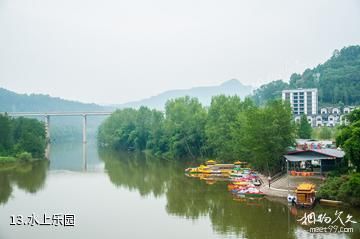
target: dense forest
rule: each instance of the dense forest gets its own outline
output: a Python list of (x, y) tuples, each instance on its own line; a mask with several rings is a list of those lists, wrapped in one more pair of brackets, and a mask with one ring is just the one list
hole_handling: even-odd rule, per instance
[(46, 134), (44, 124), (39, 121), (35, 119), (29, 119), (21, 117), (17, 118), (12, 118), (6, 115), (0, 115), (0, 162), (8, 160), (23, 159), (25, 160), (35, 158), (43, 158), (44, 156), (46, 145)]
[(256, 103), (260, 105), (265, 104), (268, 100), (281, 98), (281, 91), (285, 89), (308, 88), (317, 88), (319, 91), (319, 103), (324, 106), (336, 104), (355, 105), (360, 104), (360, 46), (349, 46), (340, 50), (335, 50), (331, 58), (324, 63), (312, 69), (307, 69), (301, 74), (295, 73), (291, 75), (289, 83), (279, 80), (263, 85), (255, 91), (253, 97)]
[(290, 106), (280, 100), (270, 101), (263, 107), (258, 107), (248, 98), (242, 101), (236, 96), (227, 96), (221, 95), (213, 97), (209, 108), (205, 108), (196, 98), (183, 97), (167, 101), (164, 113), (156, 110), (151, 110), (146, 107), (142, 107), (138, 110), (130, 109), (117, 110), (99, 127), (98, 140), (100, 146), (110, 147), (119, 150), (148, 150), (157, 155), (168, 158), (177, 159), (188, 159), (195, 160), (199, 158), (215, 158), (221, 161), (245, 160), (251, 162), (256, 169), (272, 173), (282, 168), (281, 156), (285, 153), (287, 148), (293, 144), (295, 135), (295, 129), (292, 119)]

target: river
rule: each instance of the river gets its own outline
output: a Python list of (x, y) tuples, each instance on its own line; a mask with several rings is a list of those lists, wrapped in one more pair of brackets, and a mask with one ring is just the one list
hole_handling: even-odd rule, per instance
[[(68, 143), (52, 144), (50, 152), (50, 161), (42, 161), (4, 166), (0, 167), (0, 239), (34, 238), (38, 239), (113, 238), (360, 238), (359, 223), (345, 224), (354, 229), (354, 233), (309, 233), (309, 226), (301, 225), (300, 220), (304, 214), (314, 212), (317, 216), (325, 213), (334, 220), (336, 210), (343, 211), (343, 220), (349, 213), (354, 221), (360, 221), (359, 209), (347, 208), (333, 208), (318, 206), (312, 211), (295, 210), (280, 200), (271, 199), (253, 200), (234, 200), (233, 196), (227, 191), (225, 182), (210, 184), (198, 179), (186, 177), (183, 173), (186, 163), (162, 160), (141, 153), (98, 150), (94, 141), (90, 141), (85, 147), (80, 143)], [(315, 226), (329, 226), (323, 222)], [(53, 221), (60, 216), (64, 221)], [(67, 216), (69, 220), (66, 224), (63, 216)], [(341, 226), (338, 220), (334, 225)]]

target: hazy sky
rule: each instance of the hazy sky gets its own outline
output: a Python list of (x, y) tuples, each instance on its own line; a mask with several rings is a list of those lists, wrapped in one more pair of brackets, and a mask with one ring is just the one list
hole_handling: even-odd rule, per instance
[(330, 57), (333, 51), (349, 45), (360, 44), (360, 0), (324, 0), (272, 1), (216, 0), (128, 0), (0, 0), (0, 87), (23, 93), (42, 93), (86, 102), (109, 103), (120, 103), (145, 98), (169, 89), (188, 88), (195, 86), (215, 85), (232, 78), (237, 78), (245, 84), (256, 86), (280, 78), (287, 80), (292, 72), (301, 72), (308, 67), (313, 67)]

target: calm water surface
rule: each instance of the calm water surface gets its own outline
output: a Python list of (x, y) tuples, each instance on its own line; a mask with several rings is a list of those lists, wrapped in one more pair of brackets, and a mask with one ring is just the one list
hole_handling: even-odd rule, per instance
[[(226, 191), (226, 182), (218, 182), (212, 185), (201, 180), (184, 176), (183, 170), (187, 165), (183, 163), (161, 160), (139, 153), (97, 151), (96, 143), (90, 143), (85, 147), (81, 144), (55, 144), (51, 146), (50, 162), (40, 162), (2, 166), (0, 170), (0, 239), (34, 238), (38, 239), (47, 238), (177, 238), (360, 238), (359, 223), (350, 225), (356, 233), (309, 233), (307, 228), (296, 221), (306, 212), (289, 208), (286, 203), (276, 200), (236, 200)], [(33, 214), (42, 220), (44, 213), (48, 216), (59, 213), (75, 215), (75, 227), (35, 226), (23, 225), (19, 226), (11, 225), (10, 215), (30, 216)], [(314, 210), (316, 214), (326, 213), (334, 218), (335, 208), (317, 206)], [(360, 221), (359, 209), (339, 208), (346, 214), (350, 213), (355, 221)]]

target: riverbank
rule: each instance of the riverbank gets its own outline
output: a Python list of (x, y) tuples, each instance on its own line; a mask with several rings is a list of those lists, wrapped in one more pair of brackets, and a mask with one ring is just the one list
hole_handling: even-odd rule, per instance
[(11, 156), (0, 156), (0, 163), (17, 162), (15, 161), (19, 160), (15, 157)]
[(269, 185), (267, 177), (261, 174), (258, 174), (262, 184), (261, 183), (260, 189), (266, 196), (283, 198), (287, 198), (288, 194), (294, 192), (293, 190), (288, 190), (281, 188), (277, 188), (270, 185), (270, 188)]
[(305, 183), (303, 182), (314, 184), (317, 190), (319, 188), (322, 183), (323, 185), (323, 180), (322, 178), (312, 177), (292, 176), (288, 176), (285, 174), (280, 177), (275, 179), (276, 180), (272, 180), (269, 187), (268, 179), (265, 175), (259, 174), (259, 178), (261, 179), (262, 183), (260, 190), (264, 192), (267, 196), (287, 198), (288, 194), (293, 194), (296, 188), (300, 183)]
[(31, 158), (25, 158), (10, 156), (0, 156), (0, 166), (5, 165), (13, 164), (16, 163), (27, 162), (31, 162), (43, 160), (46, 160), (46, 158), (35, 158), (29, 157)]

